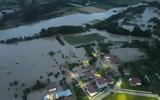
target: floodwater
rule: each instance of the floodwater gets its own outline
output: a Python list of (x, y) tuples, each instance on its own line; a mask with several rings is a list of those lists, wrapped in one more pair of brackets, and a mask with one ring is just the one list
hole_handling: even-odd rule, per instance
[[(54, 76), (57, 72), (60, 72), (60, 64), (64, 64), (66, 62), (64, 61), (73, 62), (77, 62), (80, 60), (84, 60), (89, 59), (85, 56), (86, 52), (83, 48), (79, 48), (77, 49), (73, 46), (69, 44), (64, 41), (66, 45), (62, 46), (54, 37), (49, 37), (51, 38), (39, 39), (13, 44), (8, 45), (6, 44), (0, 44), (0, 81), (1, 79), (0, 86), (0, 98), (3, 100), (22, 100), (21, 97), (22, 90), (31, 86), (37, 81), (35, 80), (41, 80), (46, 81), (48, 77), (52, 82), (56, 82), (60, 80), (63, 76), (61, 74), (57, 80)], [(32, 35), (38, 32), (43, 28), (47, 28), (52, 26), (71, 25), (82, 25), (96, 19), (100, 19), (102, 20), (116, 13), (117, 12), (113, 12), (113, 10), (117, 10), (121, 11), (125, 8), (116, 8), (103, 13), (83, 14), (77, 14), (50, 19), (38, 22), (33, 24), (21, 26), (14, 28), (3, 30), (0, 31), (0, 40), (5, 39), (22, 36), (27, 36)], [(98, 33), (103, 36), (110, 40), (117, 41), (128, 40), (128, 36), (121, 36), (110, 34), (104, 31), (91, 30), (90, 32), (81, 33), (84, 34)], [(16, 80), (20, 83), (16, 86), (10, 86), (11, 81), (12, 82)], [(53, 51), (57, 53), (52, 57), (48, 55), (48, 51)], [(53, 72), (53, 76), (50, 77), (46, 74), (50, 72)], [(68, 59), (64, 58), (62, 58), (62, 53), (66, 56), (70, 57)], [(18, 98), (14, 98), (14, 94), (19, 94)], [(25, 83), (25, 86), (21, 86), (22, 83)], [(40, 79), (40, 76), (43, 76), (43, 79)], [(72, 55), (76, 55), (76, 58), (72, 56)], [(55, 67), (52, 66), (55, 65)]]
[[(0, 40), (8, 39), (10, 38), (22, 36), (30, 36), (41, 31), (41, 29), (50, 27), (66, 25), (82, 25), (87, 23), (93, 20), (98, 19), (102, 19), (102, 20), (109, 17), (109, 16), (113, 16), (112, 15), (117, 13), (117, 12), (121, 11), (126, 8), (124, 7), (120, 7), (122, 8), (117, 8), (111, 9), (106, 12), (100, 13), (84, 14), (75, 14), (61, 17), (55, 18), (50, 19), (41, 21), (36, 23), (27, 25), (21, 26), (14, 28), (2, 30), (0, 30)], [(118, 11), (116, 12), (113, 11)]]
[[(50, 38), (35, 40), (31, 41), (23, 42), (13, 45), (0, 45), (0, 80), (1, 78), (0, 87), (0, 98), (3, 100), (21, 100), (21, 97), (18, 97), (18, 99), (14, 98), (14, 94), (21, 94), (23, 89), (30, 87), (37, 81), (35, 80), (42, 80), (46, 82), (47, 78), (48, 78), (53, 82), (60, 82), (58, 81), (63, 78), (61, 74), (57, 80), (54, 76), (57, 72), (61, 73), (60, 68), (61, 63), (62, 65), (67, 61), (71, 63), (72, 62), (78, 62), (78, 60), (85, 60), (88, 58), (84, 55), (86, 54), (84, 49), (82, 48), (77, 49), (70, 45), (66, 43), (66, 44), (67, 45), (63, 46), (62, 46), (54, 37)], [(16, 86), (10, 86), (10, 83), (15, 81), (16, 80), (20, 83)], [(56, 53), (53, 58), (47, 54), (51, 51), (57, 52)], [(68, 56), (69, 58), (70, 59), (62, 58), (62, 54), (63, 52), (64, 56)], [(49, 72), (53, 72), (53, 76), (49, 77), (47, 73), (51, 73)], [(72, 57), (73, 53), (78, 57), (76, 58)], [(22, 82), (23, 83), (27, 84), (23, 87), (21, 86)], [(43, 76), (43, 79), (40, 79), (40, 76)], [(52, 66), (55, 65), (55, 67)], [(57, 62), (58, 64), (55, 63)]]
[(134, 25), (122, 25), (123, 28), (128, 29), (131, 31), (134, 29), (135, 25), (139, 25), (143, 31), (144, 30), (151, 29), (152, 32), (153, 30), (153, 28), (152, 27), (148, 27), (148, 25), (154, 26), (152, 25), (155, 25), (151, 22), (149, 22), (151, 18), (157, 17), (156, 18), (160, 19), (160, 15), (156, 12), (155, 13), (156, 9), (158, 12), (158, 9), (154, 7), (146, 7), (146, 8), (143, 13), (144, 14), (139, 15), (135, 15), (135, 19), (134, 17), (131, 21), (128, 22)]

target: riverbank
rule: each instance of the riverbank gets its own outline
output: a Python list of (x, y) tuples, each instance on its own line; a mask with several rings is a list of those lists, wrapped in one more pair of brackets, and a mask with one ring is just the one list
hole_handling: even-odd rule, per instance
[(48, 13), (49, 14), (45, 14), (35, 20), (27, 21), (23, 21), (21, 20), (23, 19), (19, 18), (12, 20), (6, 22), (5, 25), (2, 26), (1, 24), (0, 29), (1, 30), (9, 29), (25, 25), (28, 25), (40, 22), (41, 21), (50, 19), (55, 18), (66, 16), (76, 14), (82, 13), (87, 14), (85, 13), (89, 14), (94, 13), (99, 13), (106, 12), (107, 10), (95, 7), (90, 6), (86, 7), (82, 6), (81, 7), (77, 7), (73, 6), (75, 7), (65, 7), (60, 9), (60, 10)]
[[(3, 30), (0, 30), (0, 40), (4, 40), (14, 38), (28, 36), (33, 36), (35, 34), (40, 32), (42, 28), (46, 29), (50, 27), (56, 27), (66, 25), (77, 26), (81, 26), (86, 24), (93, 20), (98, 19), (102, 20), (111, 16), (114, 14), (118, 13), (118, 12), (123, 10), (124, 9), (126, 8), (124, 7), (120, 7), (122, 8), (117, 8), (111, 9), (105, 12), (99, 13), (93, 13), (89, 14), (77, 13), (73, 11), (74, 12), (71, 12), (75, 14), (72, 14), (68, 12), (65, 13), (68, 14), (61, 17), (53, 18), (45, 20), (41, 20), (41, 21), (29, 24), (24, 25), (17, 27), (12, 28)], [(117, 12), (114, 12), (115, 11)]]
[(68, 15), (70, 15), (80, 13), (74, 10), (73, 9), (75, 8), (73, 8), (67, 7), (63, 8), (57, 11), (51, 12), (47, 14), (45, 14), (35, 20), (25, 21), (20, 21), (23, 19), (19, 18), (12, 20), (6, 22), (5, 25), (1, 26), (0, 25), (0, 30), (3, 30), (17, 27), (25, 25), (28, 25), (40, 22), (40, 21), (49, 19), (54, 18), (60, 17)]

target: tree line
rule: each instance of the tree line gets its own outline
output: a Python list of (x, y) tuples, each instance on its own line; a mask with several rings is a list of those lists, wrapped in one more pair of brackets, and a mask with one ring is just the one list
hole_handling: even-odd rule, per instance
[(31, 36), (27, 36), (14, 38), (3, 40), (0, 41), (0, 43), (13, 43), (22, 41), (26, 41), (36, 39), (48, 37), (60, 34), (66, 35), (69, 34), (79, 33), (87, 31), (89, 29), (84, 28), (86, 27), (78, 26), (62, 26), (58, 27), (51, 27), (47, 29), (43, 29), (37, 34), (35, 34)]

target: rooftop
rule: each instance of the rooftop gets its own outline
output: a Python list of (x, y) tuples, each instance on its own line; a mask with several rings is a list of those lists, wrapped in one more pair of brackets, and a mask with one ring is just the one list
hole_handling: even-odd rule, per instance
[(68, 90), (66, 90), (56, 93), (56, 99), (60, 98), (61, 97), (65, 97), (73, 95), (72, 94), (69, 88)]
[(107, 83), (106, 82), (106, 79), (102, 77), (98, 77), (100, 78), (96, 78), (96, 83), (100, 85), (103, 84)]

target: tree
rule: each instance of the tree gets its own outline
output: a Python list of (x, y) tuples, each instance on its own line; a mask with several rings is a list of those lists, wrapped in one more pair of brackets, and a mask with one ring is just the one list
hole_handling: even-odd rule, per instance
[(19, 96), (16, 94), (13, 96), (16, 98)]
[(40, 14), (39, 6), (32, 4), (30, 5), (28, 5), (28, 6), (24, 8), (23, 12), (22, 16), (23, 14), (23, 17), (24, 21), (33, 20), (38, 18)]
[(26, 0), (17, 0), (18, 3), (21, 8), (24, 8), (26, 5)]
[(14, 86), (18, 85), (18, 81), (14, 81), (13, 84)]

